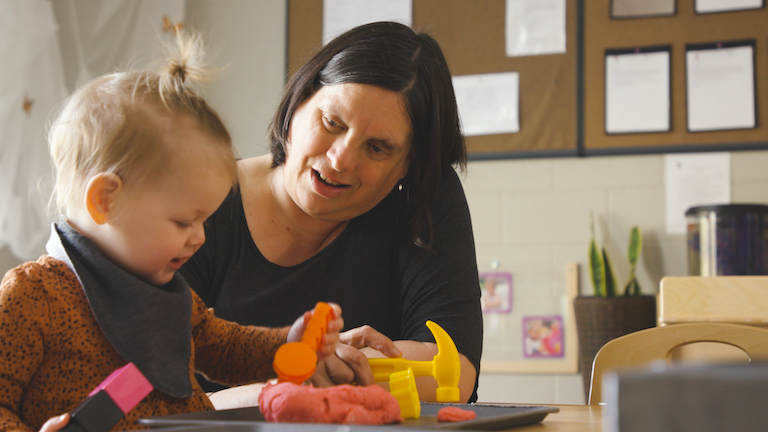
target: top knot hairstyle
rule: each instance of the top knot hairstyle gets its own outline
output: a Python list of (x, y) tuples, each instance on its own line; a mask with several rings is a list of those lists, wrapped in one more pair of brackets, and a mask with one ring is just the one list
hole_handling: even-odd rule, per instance
[[(200, 103), (205, 105), (205, 101), (197, 96), (193, 89), (194, 85), (201, 82), (209, 81), (211, 77), (205, 61), (205, 49), (202, 38), (197, 34), (191, 34), (187, 32), (179, 31), (176, 38), (176, 45), (165, 45), (169, 56), (164, 60), (165, 65), (157, 76), (159, 94), (165, 105), (172, 109), (171, 106), (183, 106), (194, 111)], [(148, 77), (155, 74), (144, 73)]]
[(413, 142), (410, 157), (411, 163), (400, 193), (391, 192), (390, 197), (407, 207), (410, 214), (411, 237), (414, 243), (426, 249), (430, 249), (432, 240), (432, 221), (430, 209), (438, 189), (443, 171), (455, 166), (465, 170), (467, 159), (465, 142), (462, 135), (451, 75), (445, 58), (437, 42), (430, 35), (415, 32), (407, 26), (393, 22), (377, 22), (355, 28), (339, 36), (327, 44), (291, 77), (277, 111), (270, 126), (270, 148), (274, 168), (285, 162), (290, 122), (296, 110), (322, 87), (350, 83), (375, 85), (395, 92), (403, 96), (413, 129)]
[(169, 161), (183, 153), (164, 144), (163, 135), (169, 126), (176, 127), (176, 121), (183, 116), (194, 119), (201, 131), (211, 136), (212, 160), (223, 168), (231, 177), (234, 185), (236, 181), (236, 163), (230, 135), (217, 113), (193, 89), (194, 85), (209, 78), (204, 59), (204, 46), (199, 35), (179, 31), (176, 36), (176, 46), (168, 46), (169, 53), (160, 72), (140, 71), (116, 72), (97, 77), (71, 95), (49, 130), (48, 139), (56, 174), (54, 193), (57, 211), (64, 215), (68, 204), (82, 202), (84, 190), (89, 178), (103, 172), (117, 174), (130, 189), (148, 180), (154, 180), (166, 170)]

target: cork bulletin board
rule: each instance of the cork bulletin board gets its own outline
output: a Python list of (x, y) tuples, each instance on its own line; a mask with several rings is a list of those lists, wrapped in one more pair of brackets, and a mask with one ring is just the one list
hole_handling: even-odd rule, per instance
[[(584, 143), (586, 155), (609, 154), (654, 153), (693, 151), (737, 150), (755, 148), (768, 148), (768, 12), (766, 8), (703, 14), (695, 13), (695, 0), (677, 0), (675, 15), (641, 18), (611, 19), (611, 0), (584, 0)], [(739, 40), (755, 40), (754, 61), (756, 107), (756, 127), (752, 129), (689, 132), (687, 127), (686, 86), (686, 46), (693, 44), (726, 43)], [(671, 82), (671, 130), (667, 132), (623, 134), (605, 134), (605, 51), (658, 45), (671, 46), (670, 70)]]
[[(487, 73), (517, 71), (520, 78), (519, 133), (467, 137), (470, 159), (581, 156), (616, 154), (627, 154), (768, 149), (768, 8), (701, 14), (695, 12), (695, 0), (676, 0), (673, 15), (624, 18), (611, 18), (612, 0), (566, 0), (566, 53), (508, 58), (505, 53), (505, 0), (413, 0), (413, 29), (430, 33), (442, 47), (454, 76)], [(754, 40), (754, 60), (756, 127), (749, 129), (689, 132), (687, 127), (686, 98), (686, 45), (724, 42)], [(605, 133), (605, 51), (670, 45), (670, 130), (663, 132), (609, 134)], [(288, 0), (288, 70), (291, 74), (321, 45), (323, 0)]]
[[(467, 144), (472, 159), (524, 156), (576, 156), (577, 140), (577, 0), (567, 0), (566, 54), (517, 57), (507, 57), (505, 53), (505, 0), (413, 0), (413, 28), (418, 31), (425, 31), (437, 40), (444, 52), (453, 76), (487, 73), (517, 71), (520, 77), (520, 131), (516, 133), (467, 137)], [(321, 46), (323, 0), (289, 0), (288, 22), (288, 70), (291, 74), (308, 59), (311, 54)]]

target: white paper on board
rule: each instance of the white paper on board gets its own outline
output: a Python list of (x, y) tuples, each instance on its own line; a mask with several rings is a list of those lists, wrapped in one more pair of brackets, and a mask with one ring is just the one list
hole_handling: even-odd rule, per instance
[(753, 46), (745, 46), (716, 48), (707, 50), (687, 50), (686, 58), (688, 131), (703, 131), (754, 128), (756, 124), (755, 105), (755, 90), (753, 56)]
[(654, 132), (670, 130), (670, 54), (667, 50), (656, 52), (610, 55), (606, 56), (606, 132), (611, 133)]
[(500, 134), (505, 133), (515, 133), (519, 131), (519, 76), (517, 72), (469, 75), (452, 77), (464, 136)]
[(696, 0), (695, 9), (696, 13), (707, 13), (731, 11), (737, 10), (754, 9), (760, 8), (763, 4), (763, 0)]
[(675, 0), (611, 0), (611, 15), (614, 17), (632, 17), (655, 16), (674, 15), (675, 11)]
[(566, 0), (506, 0), (506, 22), (505, 26), (506, 40), (506, 55), (511, 57), (520, 56), (566, 53)]
[(688, 231), (684, 214), (690, 207), (702, 205), (716, 205), (729, 204), (731, 200), (731, 194), (730, 153), (724, 152), (717, 153), (681, 154), (671, 154), (665, 155), (666, 222), (667, 234), (684, 234)]
[(322, 36), (323, 44), (327, 43), (335, 37), (355, 27), (372, 22), (383, 21), (395, 21), (410, 27), (412, 23), (412, 0), (323, 0), (323, 29)]

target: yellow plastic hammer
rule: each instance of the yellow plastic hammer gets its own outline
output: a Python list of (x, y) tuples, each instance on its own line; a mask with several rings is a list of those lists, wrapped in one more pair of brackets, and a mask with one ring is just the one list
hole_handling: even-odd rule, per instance
[(389, 382), (392, 374), (411, 368), (415, 376), (433, 376), (439, 385), (436, 394), (436, 400), (440, 402), (458, 402), (460, 398), (458, 386), (460, 375), (460, 362), (458, 352), (454, 342), (444, 329), (432, 321), (427, 321), (426, 325), (432, 333), (438, 346), (438, 354), (430, 361), (419, 361), (400, 358), (372, 358), (368, 360), (376, 382)]

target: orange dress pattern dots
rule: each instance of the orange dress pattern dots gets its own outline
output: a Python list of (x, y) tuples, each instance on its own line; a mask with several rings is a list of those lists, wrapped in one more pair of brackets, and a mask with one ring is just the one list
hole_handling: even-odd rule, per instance
[[(64, 262), (44, 255), (35, 262), (29, 262), (7, 272), (0, 287), (0, 432), (21, 431), (38, 431), (44, 422), (52, 417), (72, 410), (100, 383), (113, 371), (127, 363), (111, 345), (99, 327), (77, 278)], [(154, 390), (111, 430), (115, 431), (143, 428), (136, 423), (139, 418), (152, 416), (214, 409), (194, 377), (195, 368), (213, 380), (231, 385), (263, 381), (275, 376), (271, 364), (276, 350), (287, 339), (288, 327), (275, 329), (251, 326), (245, 327), (217, 318), (192, 291), (192, 353), (189, 365), (189, 374), (194, 394), (189, 398), (176, 398)]]

